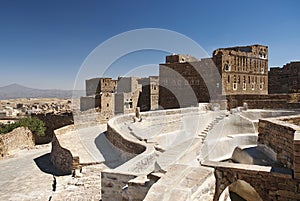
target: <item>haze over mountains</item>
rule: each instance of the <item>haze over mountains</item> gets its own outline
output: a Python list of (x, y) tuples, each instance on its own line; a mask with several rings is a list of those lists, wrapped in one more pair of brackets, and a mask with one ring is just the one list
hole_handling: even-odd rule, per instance
[[(24, 98), (72, 98), (73, 91), (72, 90), (68, 90), (48, 89), (36, 89), (27, 87), (17, 84), (13, 84), (1, 87), (0, 88), (0, 99), (3, 100), (9, 99)], [(77, 91), (74, 93), (76, 97), (80, 97), (80, 96), (84, 95), (84, 91)]]

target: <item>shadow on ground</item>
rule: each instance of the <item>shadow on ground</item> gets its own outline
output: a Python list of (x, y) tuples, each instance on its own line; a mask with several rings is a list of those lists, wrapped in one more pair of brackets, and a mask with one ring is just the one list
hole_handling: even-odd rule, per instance
[[(124, 157), (124, 154), (121, 153), (123, 152), (117, 149), (114, 145), (109, 142), (105, 135), (105, 132), (100, 134), (96, 137), (95, 142), (97, 148), (100, 152), (104, 158), (105, 162), (103, 163), (108, 167), (112, 169), (113, 169), (121, 165), (129, 160), (135, 156), (136, 155), (128, 156), (131, 154), (126, 154), (128, 155)], [(123, 154), (123, 158), (122, 156)]]
[(50, 160), (50, 152), (39, 157), (34, 159), (34, 161), (39, 168), (42, 172), (56, 176), (60, 176), (69, 175), (67, 174), (62, 172), (56, 169), (53, 165)]

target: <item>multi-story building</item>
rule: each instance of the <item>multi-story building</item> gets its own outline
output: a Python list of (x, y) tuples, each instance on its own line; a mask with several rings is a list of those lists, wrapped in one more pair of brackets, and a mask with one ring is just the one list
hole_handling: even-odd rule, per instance
[[(162, 108), (173, 108), (193, 106), (197, 106), (199, 102), (208, 102), (211, 98), (212, 93), (209, 93), (209, 89), (217, 89), (213, 86), (217, 86), (218, 81), (214, 79), (214, 75), (213, 70), (217, 71), (218, 76), (218, 71), (214, 68), (211, 67), (214, 66), (212, 59), (203, 59), (199, 60), (189, 55), (171, 55), (166, 57), (166, 63), (160, 64), (159, 69), (159, 106)], [(220, 94), (220, 92), (215, 91), (213, 95)], [(219, 89), (221, 89), (221, 82), (219, 79)]]
[(214, 51), (212, 58), (198, 59), (188, 55), (171, 55), (166, 57), (166, 63), (160, 64), (159, 79), (160, 84), (159, 99), (159, 105), (163, 108), (173, 108), (190, 106), (195, 105), (200, 102), (208, 102), (224, 95), (251, 94), (268, 94), (268, 47), (261, 45), (252, 45), (250, 46), (245, 46), (225, 48), (221, 48)]
[(117, 87), (117, 92), (115, 95), (115, 114), (123, 113), (124, 114), (132, 113), (134, 112), (137, 105), (140, 93), (142, 89), (142, 87), (138, 82), (139, 78), (135, 77), (120, 77), (118, 78)]
[(95, 109), (100, 112), (101, 118), (106, 119), (110, 119), (114, 114), (114, 104), (115, 106), (114, 94), (116, 90), (117, 80), (113, 80), (112, 78), (92, 78), (94, 79), (86, 80), (86, 95), (88, 96), (82, 97), (80, 99), (80, 109), (81, 111), (85, 111), (91, 109)]
[(94, 109), (100, 113), (102, 120), (107, 120), (111, 118), (114, 114), (120, 114), (118, 113), (126, 114), (135, 112), (135, 107), (142, 107), (142, 111), (158, 109), (158, 93), (159, 89), (158, 76), (151, 76), (147, 78), (127, 77), (119, 77), (118, 80), (114, 80), (111, 78), (95, 78), (86, 80), (86, 96), (80, 98), (80, 110), (83, 111)]
[(283, 93), (300, 92), (300, 63), (299, 61), (297, 62), (291, 62), (283, 66), (282, 68), (278, 67), (274, 67), (270, 68), (269, 75), (269, 92), (270, 94), (279, 93)]
[(142, 78), (138, 80), (138, 83), (142, 85), (142, 91), (140, 94), (138, 101), (138, 108), (139, 106), (141, 111), (156, 110), (158, 109), (159, 88), (159, 80), (158, 76), (150, 76), (146, 78)]
[(117, 84), (117, 80), (113, 80), (112, 78), (91, 78), (93, 79), (86, 80), (86, 96), (91, 96), (98, 95), (102, 92), (109, 92), (114, 93), (116, 89)]
[(218, 49), (213, 52), (213, 60), (215, 64), (219, 70), (222, 77), (222, 84), (224, 91), (224, 95), (249, 94), (268, 94), (268, 47), (261, 45), (251, 45), (249, 46), (240, 46), (236, 47), (222, 48)]

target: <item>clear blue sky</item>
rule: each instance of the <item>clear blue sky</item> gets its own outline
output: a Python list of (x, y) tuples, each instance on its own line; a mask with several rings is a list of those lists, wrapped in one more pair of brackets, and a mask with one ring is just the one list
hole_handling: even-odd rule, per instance
[[(215, 48), (240, 45), (257, 44), (269, 45), (269, 66), (280, 66), (292, 60), (300, 60), (300, 11), (300, 1), (279, 0), (259, 1), (260, 0), (245, 1), (239, 0), (215, 1), (139, 0), (122, 1), (68, 0), (0, 0), (0, 59), (1, 73), (0, 86), (17, 83), (36, 88), (48, 88), (71, 89), (80, 66), (89, 53), (100, 44), (111, 37), (126, 31), (141, 28), (160, 28), (169, 29), (185, 35), (196, 41), (210, 54)], [(151, 61), (147, 59), (144, 64), (151, 63), (162, 63), (164, 59), (162, 54), (154, 54)], [(123, 62), (123, 66), (136, 64), (132, 62)], [(139, 65), (143, 64), (142, 57), (137, 60)]]

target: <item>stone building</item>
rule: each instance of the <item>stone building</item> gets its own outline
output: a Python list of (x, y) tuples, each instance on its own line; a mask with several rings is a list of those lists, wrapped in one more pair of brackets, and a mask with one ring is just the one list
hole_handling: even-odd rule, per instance
[(80, 110), (83, 111), (94, 109), (99, 112), (104, 119), (109, 119), (115, 114), (126, 114), (135, 112), (135, 107), (142, 107), (142, 111), (158, 109), (158, 93), (159, 89), (158, 76), (151, 76), (147, 78), (127, 77), (119, 77), (118, 80), (114, 80), (111, 78), (94, 78), (86, 81), (86, 96), (80, 98)]
[(146, 78), (142, 78), (138, 80), (138, 83), (142, 85), (142, 91), (140, 94), (138, 102), (138, 108), (139, 106), (141, 111), (157, 110), (158, 108), (159, 87), (159, 80), (158, 76), (150, 76)]
[(270, 94), (279, 93), (287, 93), (300, 92), (300, 63), (299, 61), (297, 62), (291, 62), (283, 66), (282, 68), (278, 67), (274, 67), (270, 68), (269, 75), (269, 92)]
[(115, 114), (123, 113), (124, 114), (132, 113), (134, 112), (137, 105), (140, 93), (142, 89), (142, 88), (141, 84), (137, 83), (139, 78), (135, 77), (120, 77), (118, 78), (117, 87), (117, 92), (115, 95)]
[(100, 94), (102, 92), (109, 92), (114, 93), (116, 89), (117, 81), (118, 80), (112, 80), (112, 78), (91, 78), (93, 79), (86, 80), (86, 96), (92, 96)]
[(261, 45), (252, 45), (250, 46), (243, 46), (224, 48), (219, 48), (213, 52), (212, 58), (197, 59), (188, 55), (171, 55), (166, 57), (166, 63), (160, 64), (159, 75), (160, 90), (159, 93), (159, 105), (163, 108), (176, 108), (181, 107), (194, 106), (201, 102), (208, 102), (214, 100), (216, 100), (225, 95), (254, 94), (268, 94), (268, 47)]
[(268, 47), (261, 45), (251, 45), (249, 46), (241, 46), (225, 48), (219, 48), (213, 52), (213, 60), (215, 64), (219, 70), (222, 77), (222, 85), (224, 89), (224, 93), (227, 95), (246, 94), (268, 94)]
[(80, 109), (81, 111), (85, 111), (91, 109), (96, 109), (104, 119), (110, 119), (114, 114), (114, 107), (115, 103), (114, 98), (114, 94), (116, 90), (117, 82), (117, 80), (113, 80), (112, 78), (92, 78), (94, 79), (86, 80), (86, 97), (81, 97), (80, 100)]
[[(159, 106), (163, 108), (176, 108), (181, 107), (196, 106), (200, 102), (208, 102), (211, 98), (208, 89), (218, 85), (218, 89), (221, 90), (220, 80), (218, 84), (215, 79), (212, 66), (214, 66), (212, 59), (203, 59), (199, 60), (189, 55), (171, 55), (166, 57), (166, 63), (160, 64), (159, 69)], [(219, 92), (214, 92), (214, 94), (221, 94), (220, 90)], [(207, 78), (204, 81), (203, 77)]]

